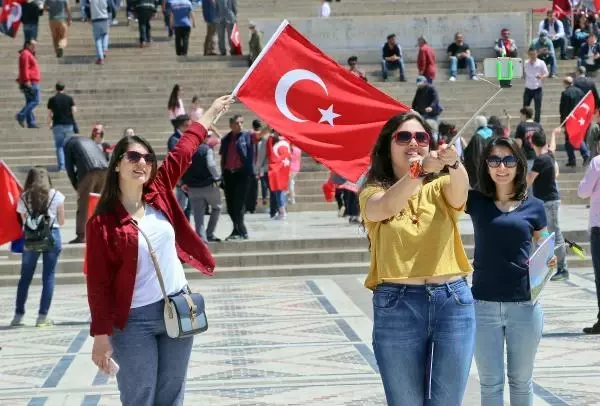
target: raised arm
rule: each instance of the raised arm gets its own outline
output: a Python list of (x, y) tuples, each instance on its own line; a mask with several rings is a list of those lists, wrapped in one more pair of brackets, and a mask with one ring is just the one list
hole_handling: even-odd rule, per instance
[(167, 192), (173, 189), (183, 174), (191, 164), (192, 156), (203, 141), (207, 134), (207, 130), (212, 124), (216, 117), (222, 112), (226, 111), (233, 101), (230, 96), (222, 96), (214, 101), (210, 108), (206, 111), (199, 121), (191, 124), (172, 151), (168, 153), (162, 164), (159, 168), (155, 179), (150, 187), (162, 192)]

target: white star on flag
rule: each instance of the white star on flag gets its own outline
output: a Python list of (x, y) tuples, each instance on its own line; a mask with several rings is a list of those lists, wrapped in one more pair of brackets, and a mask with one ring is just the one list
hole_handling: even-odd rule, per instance
[(285, 168), (286, 167), (290, 166), (291, 163), (289, 159), (285, 158), (286, 159), (282, 160), (282, 162)]
[(585, 120), (582, 118), (581, 117), (578, 121), (581, 126), (583, 126), (585, 124)]
[(341, 115), (334, 112), (333, 109), (333, 104), (326, 109), (326, 110), (319, 108), (318, 109), (319, 111), (322, 115), (321, 120), (320, 118), (319, 123), (325, 122), (325, 121), (329, 123), (332, 126), (334, 126), (333, 120), (336, 118), (341, 116)]

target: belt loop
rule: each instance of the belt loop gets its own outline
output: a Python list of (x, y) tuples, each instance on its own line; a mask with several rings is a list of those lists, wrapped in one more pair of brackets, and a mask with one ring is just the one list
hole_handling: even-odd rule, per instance
[(448, 292), (452, 294), (454, 293), (454, 291), (449, 282), (445, 282), (445, 286)]
[(433, 296), (433, 292), (429, 286), (427, 285), (425, 285), (425, 290), (427, 294), (428, 294), (430, 298), (431, 297)]

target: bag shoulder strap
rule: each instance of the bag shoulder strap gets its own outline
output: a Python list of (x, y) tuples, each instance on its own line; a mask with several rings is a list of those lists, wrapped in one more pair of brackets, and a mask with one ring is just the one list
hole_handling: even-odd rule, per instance
[(160, 269), (159, 263), (154, 250), (147, 235), (141, 229), (135, 221), (132, 221), (133, 226), (137, 229), (146, 241), (149, 251), (155, 270), (163, 296), (165, 303), (169, 302), (168, 296), (165, 289), (164, 282)]

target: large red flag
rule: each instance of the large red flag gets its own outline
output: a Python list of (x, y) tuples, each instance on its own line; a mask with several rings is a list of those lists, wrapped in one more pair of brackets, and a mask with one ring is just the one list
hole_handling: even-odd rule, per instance
[(242, 55), (242, 50), (240, 36), (239, 29), (237, 23), (233, 25), (232, 33), (230, 39), (232, 47), (232, 54), (235, 55)]
[(594, 3), (595, 7), (595, 11), (600, 11), (600, 0), (595, 0)]
[(17, 179), (4, 162), (0, 160), (0, 219), (0, 245), (19, 239), (22, 234), (22, 225), (16, 210), (18, 201), (23, 190)]
[(284, 20), (232, 94), (276, 130), (304, 151), (346, 179), (356, 182), (368, 168), (370, 152), (383, 125), (392, 117), (408, 110), (407, 106), (395, 100), (356, 76), (327, 56)]
[(552, 8), (557, 18), (561, 18), (566, 16), (570, 16), (571, 12), (571, 4), (570, 0), (553, 0), (553, 4)]
[(18, 31), (19, 27), (21, 23), (22, 9), (21, 3), (22, 5), (23, 1), (21, 0), (5, 0), (3, 5), (0, 11), (0, 32), (14, 38)]
[(569, 138), (569, 142), (575, 149), (579, 148), (584, 140), (596, 109), (594, 96), (592, 92), (590, 90), (580, 102), (573, 110), (565, 121), (565, 128)]

